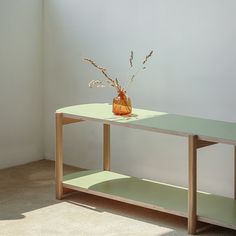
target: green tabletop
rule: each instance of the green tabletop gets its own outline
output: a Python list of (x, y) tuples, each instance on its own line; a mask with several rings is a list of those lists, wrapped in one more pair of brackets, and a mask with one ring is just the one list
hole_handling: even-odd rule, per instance
[(236, 145), (236, 123), (230, 122), (219, 121), (207, 119), (185, 116), (180, 115), (170, 114), (163, 112), (152, 111), (140, 109), (133, 109), (132, 115), (126, 116), (117, 116), (112, 113), (112, 109), (111, 105), (104, 103), (98, 103), (94, 104), (86, 104), (78, 105), (62, 108), (56, 111), (58, 113), (63, 113), (67, 117), (76, 118), (80, 118), (84, 120), (90, 120), (103, 122), (103, 123), (120, 125), (138, 129), (151, 130), (151, 131), (165, 133), (183, 136), (198, 135), (200, 139), (211, 141)]

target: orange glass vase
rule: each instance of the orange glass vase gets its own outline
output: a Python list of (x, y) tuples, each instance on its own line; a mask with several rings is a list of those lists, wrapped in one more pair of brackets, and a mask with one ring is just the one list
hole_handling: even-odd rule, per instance
[(126, 92), (122, 91), (121, 90), (118, 94), (118, 96), (113, 99), (112, 110), (115, 115), (128, 115), (132, 113), (132, 109), (131, 100), (126, 94)]

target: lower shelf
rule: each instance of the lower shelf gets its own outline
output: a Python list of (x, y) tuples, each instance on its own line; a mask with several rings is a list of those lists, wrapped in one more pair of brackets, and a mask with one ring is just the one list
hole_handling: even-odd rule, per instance
[[(86, 170), (70, 174), (63, 177), (63, 187), (89, 193), (100, 196), (140, 206), (180, 216), (187, 217), (187, 198), (188, 192), (186, 188), (179, 187), (166, 184), (143, 179), (140, 179), (108, 171)], [(198, 192), (197, 198), (198, 212), (198, 220), (204, 222), (215, 224), (229, 228), (236, 229), (236, 200), (229, 198)]]

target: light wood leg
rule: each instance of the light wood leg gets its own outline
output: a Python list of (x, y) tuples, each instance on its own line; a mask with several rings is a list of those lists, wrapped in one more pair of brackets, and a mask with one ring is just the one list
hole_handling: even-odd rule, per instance
[(189, 180), (188, 199), (188, 233), (190, 234), (194, 234), (196, 233), (197, 215), (196, 208), (197, 210), (197, 136), (189, 136), (189, 170), (188, 168), (189, 174)]
[(62, 199), (63, 195), (63, 188), (62, 184), (63, 172), (63, 149), (62, 147), (63, 143), (62, 138), (63, 132), (63, 114), (61, 113), (56, 113), (56, 147), (55, 154), (56, 152), (55, 165), (55, 172), (56, 190), (56, 198), (58, 199)]
[(234, 146), (234, 199), (236, 199), (236, 146)]
[(104, 170), (108, 170), (109, 172), (110, 168), (110, 125), (108, 124), (104, 124), (103, 127), (103, 168)]

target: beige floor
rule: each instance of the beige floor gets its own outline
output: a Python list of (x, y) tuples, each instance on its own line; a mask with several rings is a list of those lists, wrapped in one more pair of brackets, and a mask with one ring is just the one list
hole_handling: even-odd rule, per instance
[[(54, 162), (43, 160), (21, 166), (0, 170), (0, 236), (26, 236), (30, 235), (39, 236), (49, 235), (92, 236), (171, 236), (177, 235), (182, 236), (187, 235), (186, 228), (187, 223), (186, 219), (122, 203), (82, 193), (75, 194), (61, 201), (55, 200), (54, 191)], [(220, 235), (224, 236), (231, 235), (236, 235), (236, 231), (214, 226), (200, 234), (206, 236)], [(66, 172), (70, 172), (74, 168), (66, 167)]]

